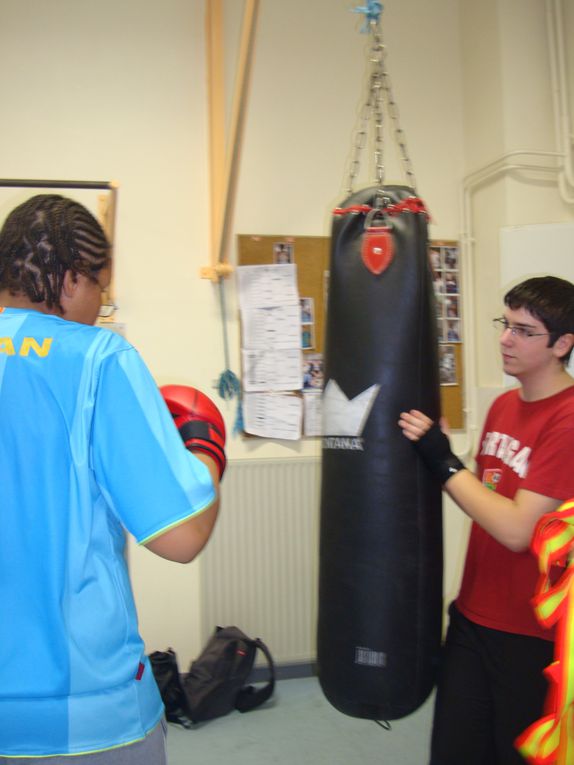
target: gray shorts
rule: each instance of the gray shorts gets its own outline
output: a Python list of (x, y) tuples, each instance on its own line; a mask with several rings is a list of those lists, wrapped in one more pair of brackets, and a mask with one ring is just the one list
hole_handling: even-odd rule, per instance
[(92, 754), (24, 758), (0, 757), (0, 765), (167, 765), (166, 744), (167, 725), (163, 719), (145, 738), (132, 744)]

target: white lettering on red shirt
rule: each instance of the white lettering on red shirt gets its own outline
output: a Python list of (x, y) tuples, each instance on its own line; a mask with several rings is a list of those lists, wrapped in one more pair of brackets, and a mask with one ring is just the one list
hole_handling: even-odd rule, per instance
[(521, 478), (525, 477), (528, 469), (529, 459), (531, 452), (531, 448), (524, 446), (523, 448), (518, 440), (506, 434), (494, 431), (486, 433), (482, 442), (481, 453), (483, 455), (496, 457), (509, 467)]

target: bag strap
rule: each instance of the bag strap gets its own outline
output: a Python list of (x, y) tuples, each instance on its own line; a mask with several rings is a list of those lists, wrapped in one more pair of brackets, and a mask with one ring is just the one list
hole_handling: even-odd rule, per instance
[(236, 700), (235, 707), (241, 713), (247, 712), (259, 706), (268, 700), (271, 696), (274, 690), (275, 682), (275, 666), (272, 657), (268, 648), (258, 637), (252, 640), (256, 648), (262, 651), (267, 661), (270, 676), (268, 682), (264, 686), (257, 688), (252, 685), (243, 687), (239, 692)]

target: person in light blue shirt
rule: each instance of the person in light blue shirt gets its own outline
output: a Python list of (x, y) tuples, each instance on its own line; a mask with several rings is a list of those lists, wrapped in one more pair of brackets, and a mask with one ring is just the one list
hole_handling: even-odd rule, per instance
[(126, 531), (157, 555), (183, 563), (193, 560), (209, 539), (218, 513), (220, 472), (214, 459), (190, 445), (185, 449), (169, 411), (151, 375), (136, 350), (121, 336), (93, 325), (98, 316), (102, 293), (110, 281), (110, 246), (99, 223), (83, 205), (59, 195), (45, 194), (34, 196), (11, 212), (0, 232), (0, 512), (0, 602), (3, 606), (0, 633), (0, 763), (69, 763), (71, 754), (83, 765), (162, 765), (165, 761), (163, 706), (138, 630), (137, 619), (124, 553)]

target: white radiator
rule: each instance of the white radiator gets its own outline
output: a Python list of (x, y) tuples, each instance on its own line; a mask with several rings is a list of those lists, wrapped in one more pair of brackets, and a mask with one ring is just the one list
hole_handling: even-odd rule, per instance
[(305, 664), (314, 660), (317, 605), (318, 533), (320, 482), (320, 459), (294, 458), (283, 460), (236, 460), (229, 463), (222, 485), (222, 503), (215, 531), (201, 557), (201, 628), (203, 644), (216, 626), (235, 625), (252, 637), (259, 637), (267, 644), (277, 664)]

